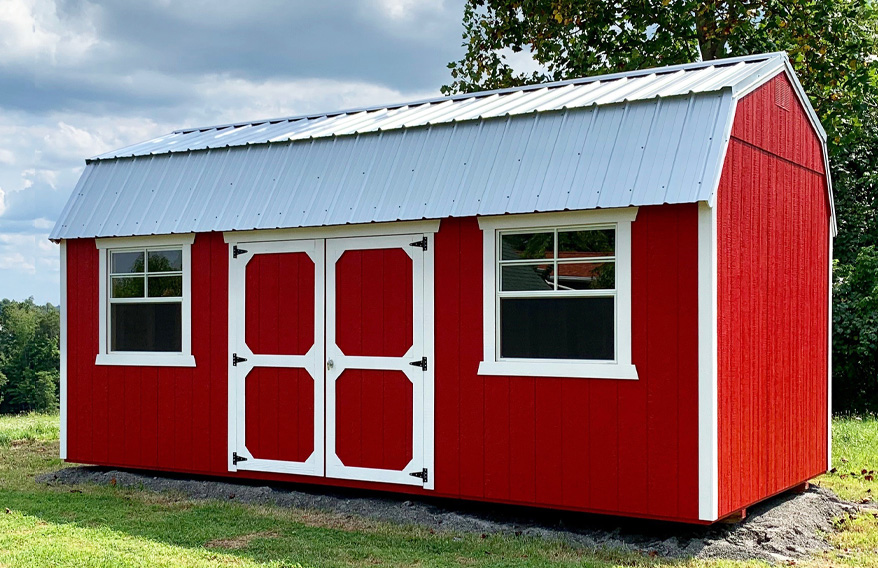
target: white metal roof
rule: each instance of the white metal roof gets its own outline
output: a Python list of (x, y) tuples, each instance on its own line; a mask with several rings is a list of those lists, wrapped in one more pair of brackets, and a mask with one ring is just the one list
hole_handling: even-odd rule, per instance
[[(428, 100), (391, 106), (183, 130), (91, 159), (51, 235), (52, 239), (316, 226), (385, 221), (709, 201), (717, 186), (733, 117), (734, 100), (786, 69), (804, 97), (784, 54), (768, 54)], [(817, 132), (825, 136), (811, 110)]]

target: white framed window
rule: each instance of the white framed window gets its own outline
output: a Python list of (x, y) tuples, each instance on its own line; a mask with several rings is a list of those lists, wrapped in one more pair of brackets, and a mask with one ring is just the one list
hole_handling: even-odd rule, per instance
[(483, 279), (484, 355), (478, 374), (489, 375), (637, 379), (637, 371), (631, 360), (631, 224), (637, 216), (637, 208), (501, 216), (479, 218), (483, 235)]
[(99, 253), (99, 351), (95, 362), (99, 365), (160, 366), (195, 367), (195, 362), (191, 349), (191, 246), (194, 241), (194, 234), (139, 237), (103, 238), (95, 240)]

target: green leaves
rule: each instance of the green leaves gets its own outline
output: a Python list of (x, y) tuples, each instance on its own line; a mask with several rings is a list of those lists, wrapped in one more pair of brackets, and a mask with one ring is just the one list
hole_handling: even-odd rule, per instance
[(51, 305), (38, 306), (30, 299), (23, 302), (0, 300), (0, 413), (14, 413), (30, 411), (48, 411), (57, 409), (60, 354), (59, 348), (60, 318), (58, 309)]
[(836, 264), (835, 274), (833, 323), (834, 327), (833, 343), (834, 373), (836, 380), (834, 387), (834, 404), (837, 409), (849, 411), (878, 412), (878, 251), (875, 246), (869, 246), (860, 250), (854, 262), (850, 264)]

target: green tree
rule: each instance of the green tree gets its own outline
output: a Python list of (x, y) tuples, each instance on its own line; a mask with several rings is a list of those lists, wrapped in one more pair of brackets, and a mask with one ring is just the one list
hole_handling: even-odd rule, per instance
[(32, 298), (22, 302), (0, 300), (0, 374), (6, 378), (5, 386), (0, 379), (0, 413), (56, 410), (58, 397), (60, 353), (59, 349), (60, 321), (58, 309), (50, 304), (43, 306), (35, 305)]
[(860, 250), (853, 262), (849, 264), (836, 264), (834, 289), (835, 303), (833, 313), (834, 326), (833, 347), (835, 383), (833, 404), (838, 410), (878, 412), (878, 251), (875, 246), (869, 246)]

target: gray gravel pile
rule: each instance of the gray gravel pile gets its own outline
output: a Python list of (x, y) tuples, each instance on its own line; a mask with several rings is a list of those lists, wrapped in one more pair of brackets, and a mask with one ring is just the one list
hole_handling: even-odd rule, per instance
[(759, 559), (777, 563), (802, 558), (830, 547), (822, 534), (834, 531), (834, 519), (857, 513), (858, 506), (841, 500), (827, 489), (813, 488), (800, 495), (788, 494), (773, 498), (749, 510), (747, 519), (737, 524), (700, 527), (561, 512), (432, 499), (413, 499), (390, 494), (285, 485), (275, 486), (149, 474), (90, 467), (72, 467), (36, 477), (37, 482), (51, 485), (90, 484), (109, 484), (125, 488), (178, 493), (193, 499), (212, 499), (315, 510), (405, 524), (417, 524), (438, 530), (462, 533), (501, 533), (563, 541), (575, 547), (628, 549), (658, 556), (739, 559)]

